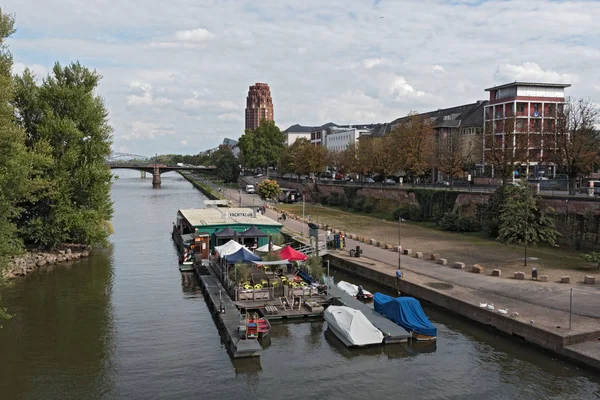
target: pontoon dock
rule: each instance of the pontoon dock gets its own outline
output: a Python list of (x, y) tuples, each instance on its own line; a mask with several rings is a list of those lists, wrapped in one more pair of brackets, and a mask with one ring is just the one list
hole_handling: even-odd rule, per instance
[[(211, 267), (204, 266), (200, 263), (195, 263), (194, 267), (201, 283), (203, 291), (209, 305), (223, 328), (224, 338), (232, 358), (239, 358), (260, 356), (262, 348), (257, 339), (240, 339), (238, 330), (241, 317), (240, 313), (228, 294), (213, 272)], [(225, 307), (225, 313), (218, 312), (221, 304)]]
[(411, 334), (401, 327), (378, 313), (368, 306), (340, 289), (335, 284), (331, 283), (328, 293), (335, 298), (334, 304), (342, 305), (361, 311), (368, 320), (378, 329), (384, 334), (384, 344), (405, 343), (411, 338)]

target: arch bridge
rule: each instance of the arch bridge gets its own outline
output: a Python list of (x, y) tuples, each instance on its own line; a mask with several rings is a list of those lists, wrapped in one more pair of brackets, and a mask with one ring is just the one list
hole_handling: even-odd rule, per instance
[(152, 173), (152, 185), (156, 187), (161, 186), (161, 174), (164, 173), (174, 171), (212, 171), (216, 168), (208, 166), (172, 165), (166, 165), (159, 162), (158, 157), (151, 157), (126, 153), (121, 153), (113, 152), (106, 160), (106, 164), (111, 169), (131, 169), (141, 171), (143, 177), (147, 173)]

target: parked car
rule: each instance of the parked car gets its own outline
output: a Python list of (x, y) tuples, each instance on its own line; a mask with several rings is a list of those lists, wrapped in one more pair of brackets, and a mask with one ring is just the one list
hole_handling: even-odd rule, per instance
[(386, 179), (385, 179), (384, 183), (387, 184), (396, 184), (396, 182), (392, 179), (388, 178)]
[(254, 185), (246, 185), (246, 190), (245, 188), (246, 193), (250, 194), (254, 194), (255, 193), (255, 189)]
[(255, 175), (255, 178), (261, 178), (265, 176), (261, 173), (259, 173)]
[(365, 182), (368, 183), (375, 183), (375, 180), (372, 178), (365, 178)]

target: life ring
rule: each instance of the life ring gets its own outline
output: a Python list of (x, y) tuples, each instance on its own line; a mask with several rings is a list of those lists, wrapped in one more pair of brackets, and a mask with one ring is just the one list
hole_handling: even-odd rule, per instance
[(255, 284), (257, 285), (254, 285), (254, 289), (260, 289), (263, 287), (259, 284)]

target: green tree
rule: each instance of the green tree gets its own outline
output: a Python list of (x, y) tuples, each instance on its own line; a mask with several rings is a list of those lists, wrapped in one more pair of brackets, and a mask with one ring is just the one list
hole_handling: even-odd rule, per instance
[[(112, 175), (104, 160), (111, 152), (111, 128), (108, 124), (108, 113), (101, 98), (94, 93), (102, 76), (76, 62), (64, 67), (56, 63), (50, 75), (38, 86), (32, 74), (28, 70), (20, 77), (16, 77), (16, 97), (14, 102), (19, 122), (27, 132), (29, 149), (37, 158), (39, 185), (47, 185), (43, 193), (23, 205), (26, 210), (20, 217), (21, 235), (26, 242), (46, 247), (53, 247), (60, 243), (67, 242), (86, 244), (105, 244), (110, 231), (107, 223), (112, 215), (112, 205), (110, 191)], [(49, 158), (51, 162), (43, 162)]]
[(272, 200), (276, 199), (281, 192), (281, 188), (276, 180), (265, 179), (265, 180), (257, 185), (257, 191), (261, 199), (266, 200)]
[(456, 130), (451, 130), (449, 133), (437, 138), (435, 145), (435, 164), (439, 171), (448, 176), (450, 183), (451, 190), (454, 185), (454, 179), (462, 176), (468, 164), (473, 163), (473, 148), (470, 141)]
[(582, 256), (582, 259), (587, 262), (589, 262), (597, 264), (597, 269), (600, 270), (600, 252), (591, 252)]
[(216, 167), (215, 174), (225, 182), (237, 182), (240, 174), (239, 162), (234, 155), (230, 147), (226, 146), (220, 146), (218, 150), (212, 154), (212, 162)]
[(506, 201), (502, 207), (499, 216), (499, 229), (498, 240), (506, 244), (515, 243), (525, 245), (525, 266), (527, 258), (526, 252), (528, 245), (536, 245), (539, 243), (545, 243), (554, 246), (559, 235), (559, 233), (555, 227), (553, 218), (539, 208), (539, 197), (532, 194), (530, 189), (526, 187), (507, 186), (505, 189)]
[(299, 174), (308, 174), (313, 173), (315, 176), (323, 172), (326, 166), (328, 157), (328, 153), (326, 148), (322, 146), (314, 146), (305, 138), (294, 153), (294, 163)]
[(281, 155), (285, 148), (285, 134), (280, 131), (273, 121), (262, 120), (259, 126), (254, 130), (246, 130), (244, 135), (241, 136), (238, 145), (243, 155), (243, 159), (246, 166), (250, 168), (263, 168), (268, 169), (268, 165), (277, 165)]
[(390, 135), (390, 145), (394, 145), (398, 156), (398, 167), (410, 176), (418, 177), (423, 176), (432, 164), (434, 153), (434, 130), (432, 124), (426, 116), (419, 115), (415, 113), (410, 113), (404, 122), (400, 123)]

